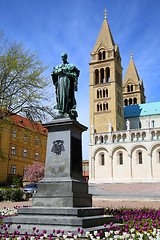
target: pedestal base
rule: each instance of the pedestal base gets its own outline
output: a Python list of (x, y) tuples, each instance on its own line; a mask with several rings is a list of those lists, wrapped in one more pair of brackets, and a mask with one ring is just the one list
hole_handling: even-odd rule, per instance
[[(87, 231), (92, 232), (96, 230), (101, 231), (99, 230), (105, 231), (104, 224), (108, 224), (108, 228), (110, 222), (116, 222), (116, 218), (111, 215), (104, 215), (104, 208), (50, 208), (52, 207), (46, 208), (33, 207), (29, 208), (22, 208), (18, 209), (18, 216), (5, 218), (3, 222), (8, 223), (12, 222), (11, 226), (8, 230), (13, 233), (16, 228), (20, 223), (21, 227), (19, 230), (22, 235), (24, 232), (28, 232), (29, 234), (33, 233), (33, 227), (39, 228), (39, 232), (43, 232), (43, 229), (47, 230), (47, 234), (53, 233), (53, 229), (58, 230), (64, 231), (64, 234), (66, 234), (70, 231), (75, 234), (79, 233), (77, 229), (80, 228), (84, 230), (83, 237)], [(115, 225), (121, 225), (120, 223)]]
[(56, 180), (54, 179), (49, 181), (48, 179), (46, 180), (42, 180), (38, 185), (38, 190), (36, 194), (35, 192), (32, 202), (32, 206), (53, 207), (91, 207), (92, 205), (92, 195), (88, 193), (88, 184), (85, 182), (73, 179), (67, 180)]

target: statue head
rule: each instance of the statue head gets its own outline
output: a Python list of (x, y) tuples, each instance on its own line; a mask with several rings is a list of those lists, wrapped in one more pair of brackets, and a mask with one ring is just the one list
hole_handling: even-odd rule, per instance
[(64, 61), (62, 62), (67, 62), (67, 53), (63, 52), (61, 55), (62, 60)]

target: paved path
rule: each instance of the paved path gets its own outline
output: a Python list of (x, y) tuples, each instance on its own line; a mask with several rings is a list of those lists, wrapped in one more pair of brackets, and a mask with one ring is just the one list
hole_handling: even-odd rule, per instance
[(12, 209), (11, 208), (18, 206), (23, 206), (21, 207), (26, 206), (31, 206), (32, 205), (32, 201), (30, 199), (30, 201), (16, 202), (6, 201), (0, 202), (0, 209), (3, 209), (4, 207)]
[[(110, 207), (115, 208), (122, 207), (143, 208), (141, 207), (154, 208), (160, 208), (160, 183), (133, 183), (127, 184), (113, 183), (111, 184), (89, 184), (89, 192), (92, 193), (93, 197), (93, 206), (102, 207)], [(0, 209), (6, 207), (11, 208), (15, 206), (23, 206), (23, 205), (27, 206), (31, 206), (32, 205), (32, 201), (26, 201), (22, 202), (0, 202)]]
[(143, 208), (141, 207), (156, 208), (160, 208), (160, 183), (131, 183), (127, 184), (123, 183), (124, 184), (118, 183), (114, 183), (110, 184), (89, 184), (89, 192), (92, 193), (93, 197), (93, 206), (104, 207), (111, 207), (113, 208), (124, 207)]

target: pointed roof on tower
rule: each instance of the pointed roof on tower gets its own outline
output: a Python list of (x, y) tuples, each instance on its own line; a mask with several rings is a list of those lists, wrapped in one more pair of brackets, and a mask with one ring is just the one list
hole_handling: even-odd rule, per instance
[(99, 34), (97, 40), (93, 49), (93, 52), (96, 52), (99, 48), (101, 46), (106, 47), (104, 48), (109, 49), (115, 46), (115, 45), (112, 34), (110, 28), (108, 24), (106, 11), (107, 11), (105, 8), (105, 14), (104, 21)]
[(129, 79), (135, 84), (137, 84), (140, 80), (136, 67), (133, 60), (132, 49), (131, 52), (131, 58), (126, 72), (123, 83), (123, 86), (125, 86)]

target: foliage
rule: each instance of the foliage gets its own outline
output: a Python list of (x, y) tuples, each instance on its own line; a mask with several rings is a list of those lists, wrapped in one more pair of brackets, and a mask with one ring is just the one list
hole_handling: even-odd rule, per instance
[(22, 183), (23, 177), (19, 175), (16, 175), (12, 176), (14, 175), (9, 175), (7, 178), (7, 182), (11, 185), (21, 186), (22, 188)]
[(25, 231), (25, 235), (20, 235), (20, 231), (23, 232), (23, 228), (19, 231), (21, 225), (17, 225), (17, 231), (16, 228), (13, 235), (9, 235), (8, 231), (11, 224), (7, 225), (3, 223), (3, 218), (9, 216), (17, 214), (17, 207), (10, 210), (6, 208), (0, 211), (0, 225), (2, 218), (2, 222), (1, 231), (5, 230), (3, 236), (0, 231), (0, 239), (10, 239), (8, 240), (17, 239), (24, 239), (28, 240), (30, 239), (34, 240), (39, 239), (47, 239), (51, 240), (57, 239), (61, 240), (66, 239), (97, 239), (110, 240), (123, 239), (128, 240), (126, 239), (133, 240), (160, 240), (160, 231), (159, 227), (160, 215), (160, 210), (150, 209), (124, 209), (126, 208), (118, 209), (106, 209), (104, 214), (111, 215), (115, 215), (118, 220), (122, 220), (124, 225), (123, 227), (116, 225), (112, 222), (110, 222), (109, 227), (105, 224), (102, 232), (95, 231), (91, 233), (87, 232), (85, 233), (83, 229), (77, 228), (78, 234), (75, 234), (69, 231), (61, 229), (55, 230), (54, 228), (50, 234), (45, 228), (41, 233), (37, 227), (33, 225), (33, 232), (30, 234)]
[(18, 113), (32, 120), (38, 121), (39, 120), (45, 119), (46, 114), (54, 115), (51, 113), (53, 112), (51, 108), (44, 105), (45, 100), (49, 99), (48, 92), (47, 94), (46, 89), (49, 85), (49, 82), (47, 78), (42, 75), (47, 68), (39, 59), (36, 53), (31, 53), (30, 50), (25, 50), (22, 43), (13, 42), (9, 42), (4, 36), (3, 32), (0, 32), (0, 108), (1, 110), (0, 115), (0, 119), (3, 119), (7, 116)]
[(5, 201), (21, 201), (23, 196), (23, 191), (19, 188), (15, 189), (9, 188), (11, 189), (4, 189), (0, 191), (0, 199), (1, 199), (0, 201), (4, 200)]
[(27, 174), (25, 175), (25, 179), (30, 182), (37, 182), (43, 178), (44, 176), (44, 165), (42, 163), (34, 162), (34, 164), (32, 165), (30, 165), (26, 167), (27, 169)]
[(3, 192), (0, 188), (0, 203), (3, 199)]

